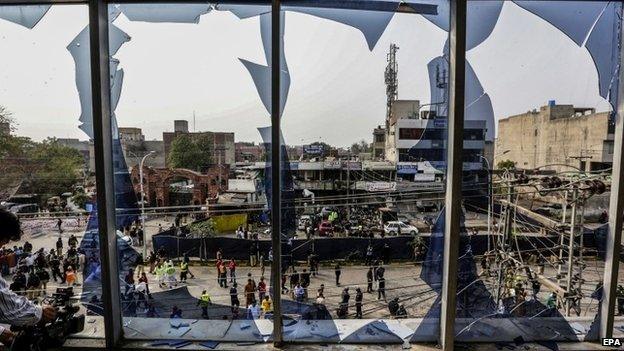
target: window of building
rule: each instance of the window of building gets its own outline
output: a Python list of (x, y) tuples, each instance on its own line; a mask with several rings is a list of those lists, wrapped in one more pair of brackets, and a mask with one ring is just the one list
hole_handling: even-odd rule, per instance
[(424, 129), (420, 128), (399, 128), (399, 139), (414, 140), (418, 140), (422, 138), (424, 131)]

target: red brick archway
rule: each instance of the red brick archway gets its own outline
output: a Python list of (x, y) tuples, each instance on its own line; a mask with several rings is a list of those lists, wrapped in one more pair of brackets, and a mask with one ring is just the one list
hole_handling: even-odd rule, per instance
[[(144, 167), (143, 175), (145, 200), (149, 206), (169, 206), (169, 185), (174, 178), (185, 178), (190, 180), (194, 185), (192, 193), (192, 205), (205, 205), (207, 197), (213, 198), (227, 189), (229, 170), (229, 165), (215, 165), (210, 167), (206, 173), (201, 173), (187, 169), (152, 168), (148, 167)], [(131, 173), (131, 177), (134, 189), (140, 199), (140, 175), (138, 167), (134, 167)]]

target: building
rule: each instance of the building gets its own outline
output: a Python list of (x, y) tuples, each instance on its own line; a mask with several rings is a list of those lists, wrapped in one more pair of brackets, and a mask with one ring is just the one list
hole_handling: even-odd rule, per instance
[(165, 161), (164, 142), (161, 140), (147, 140), (146, 141), (141, 128), (131, 127), (119, 127), (118, 130), (122, 149), (128, 168), (132, 169), (138, 166), (144, 156), (150, 153), (150, 156), (145, 159), (145, 165), (151, 167), (165, 167)]
[(595, 109), (574, 107), (573, 105), (557, 105), (553, 100), (547, 105), (531, 111), (499, 120), (498, 125), (498, 136), (494, 163), (508, 159), (516, 162), (516, 168), (532, 169), (537, 168), (559, 171), (569, 171), (576, 167), (586, 171), (600, 170), (611, 167), (613, 159), (614, 137), (609, 112), (596, 113)]
[(139, 142), (140, 141), (144, 141), (145, 139), (141, 128), (131, 127), (119, 127), (118, 129), (119, 137), (122, 142), (135, 141)]
[(174, 132), (163, 132), (164, 151), (165, 159), (165, 165), (168, 166), (168, 156), (171, 149), (171, 144), (176, 137), (180, 135), (188, 135), (192, 137), (203, 135), (208, 135), (213, 141), (213, 146), (211, 158), (213, 163), (217, 164), (234, 165), (236, 161), (236, 157), (234, 137), (234, 133), (230, 132), (189, 132), (188, 127), (188, 121), (182, 120), (176, 120), (174, 123)]
[(378, 127), (373, 130), (372, 154), (372, 159), (377, 160), (384, 159), (385, 155), (385, 147), (386, 133), (386, 129), (380, 126), (376, 126)]
[(256, 144), (253, 142), (235, 142), (235, 162), (256, 162), (261, 161), (265, 159), (265, 149), (264, 145)]
[[(228, 189), (229, 166), (225, 165), (212, 165), (203, 173), (201, 173), (186, 169), (174, 169), (164, 168), (144, 167), (143, 178), (143, 191), (146, 203), (150, 206), (160, 206), (201, 205), (205, 204), (207, 199), (216, 199), (218, 195)], [(130, 174), (133, 188), (139, 199), (141, 198), (141, 176), (139, 167), (135, 167)], [(177, 184), (183, 184), (181, 187)]]
[[(420, 108), (418, 100), (397, 100), (391, 117), (388, 122), (389, 129), (386, 133), (385, 152), (386, 160), (396, 163), (398, 175), (413, 181), (420, 176), (410, 176), (435, 169), (440, 170), (446, 169), (447, 118), (443, 117), (431, 118), (436, 116), (427, 111), (423, 111), (418, 114)], [(463, 167), (465, 171), (477, 171), (483, 168), (482, 156), (485, 145), (486, 122), (482, 120), (466, 120), (464, 124), (464, 146)], [(435, 174), (431, 174), (427, 177), (435, 178)]]

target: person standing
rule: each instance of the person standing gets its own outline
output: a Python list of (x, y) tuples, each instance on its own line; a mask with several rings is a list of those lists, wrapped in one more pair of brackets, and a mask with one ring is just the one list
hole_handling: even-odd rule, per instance
[(339, 263), (337, 263), (335, 267), (335, 276), (336, 286), (340, 286), (340, 279), (341, 271), (341, 267)]
[(228, 287), (227, 280), (227, 269), (225, 265), (222, 261), (219, 267), (219, 272), (221, 285), (223, 288), (227, 288)]
[(231, 305), (232, 308), (236, 306), (237, 308), (240, 306), (240, 302), (238, 297), (237, 288), (237, 283), (234, 283), (230, 289), (230, 293)]
[(299, 275), (295, 268), (293, 271), (290, 275), (290, 287), (293, 292), (295, 287), (298, 283), (299, 285)]
[[(183, 257), (183, 261), (188, 264), (190, 265), (190, 259), (188, 253), (184, 253)], [(194, 274), (189, 270), (191, 269), (187, 267), (188, 274), (190, 274), (190, 278), (193, 279), (195, 278)]]
[(137, 231), (137, 237), (139, 246), (143, 246), (144, 242), (144, 231), (142, 227), (139, 227)]
[(246, 306), (250, 306), (255, 300), (255, 293), (254, 284), (252, 284), (252, 280), (248, 278), (248, 281), (244, 288), (246, 302)]
[(381, 272), (378, 276), (378, 298), (376, 299), (380, 300), (383, 295), (383, 300), (386, 301), (385, 286), (385, 280), (383, 272), (381, 269), (377, 271), (379, 272), (380, 270)]
[(294, 288), (294, 296), (297, 302), (303, 302), (304, 298), (304, 290), (302, 286), (298, 283), (297, 284)]
[(124, 295), (126, 295), (127, 296), (131, 290), (132, 288), (133, 290), (135, 282), (134, 277), (134, 273), (132, 269), (129, 269), (128, 273), (126, 275), (124, 280), (125, 284), (125, 290)]
[(180, 264), (180, 280), (181, 284), (183, 281), (184, 283), (187, 281), (188, 269), (188, 263), (183, 261)]
[(362, 317), (362, 306), (363, 294), (360, 288), (358, 286), (356, 289), (355, 303), (356, 311), (356, 318), (361, 319)]
[(342, 319), (346, 318), (348, 314), (348, 309), (350, 297), (349, 291), (349, 287), (343, 289), (341, 296), (341, 301), (338, 308), (337, 313), (338, 317)]
[(140, 283), (144, 283), (145, 287), (146, 293), (149, 299), (153, 299), (152, 298), (149, 288), (149, 283), (145, 272), (143, 272), (139, 278), (138, 281)]
[(267, 318), (266, 314), (272, 311), (272, 302), (269, 297), (268, 295), (264, 297), (261, 304), (262, 310), (265, 315), (265, 318)]
[(229, 263), (230, 281), (232, 284), (236, 283), (236, 263), (234, 259), (232, 258)]
[(263, 277), (261, 277), (258, 284), (257, 288), (258, 292), (259, 296), (258, 294), (259, 301), (263, 302), (265, 296), (267, 291), (267, 287)]
[[(62, 226), (63, 222), (61, 218), (58, 218), (57, 223), (57, 227), (59, 234), (62, 234), (63, 232)], [(60, 241), (60, 238), (59, 239)]]
[(145, 264), (143, 255), (141, 254), (143, 253), (139, 253), (137, 256), (135, 263), (136, 267), (136, 271), (138, 278), (140, 275), (140, 274), (144, 272), (144, 264)]
[(255, 243), (253, 243), (250, 245), (249, 252), (249, 265), (253, 267), (256, 266), (256, 252)]
[(373, 288), (373, 278), (374, 280), (373, 273), (373, 268), (371, 267), (369, 267), (369, 269), (367, 273), (367, 293), (371, 293), (374, 291)]
[[(61, 238), (59, 237), (56, 242), (57, 255), (62, 256), (63, 248), (63, 243)], [(60, 222), (60, 219), (59, 220)]]
[(373, 248), (372, 244), (369, 244), (367, 248), (366, 255), (366, 260), (365, 264), (368, 265), (372, 264), (373, 256)]
[(208, 318), (208, 308), (211, 304), (211, 300), (209, 295), (206, 290), (203, 290), (197, 305), (201, 307), (202, 312), (201, 316), (204, 318)]
[(65, 281), (64, 277), (61, 272), (60, 267), (60, 261), (59, 257), (54, 254), (52, 254), (51, 253), (49, 262), (51, 269), (52, 273), (52, 277), (56, 283), (57, 281), (57, 277), (59, 278), (61, 282)]
[(259, 257), (260, 273), (261, 276), (264, 276), (265, 272), (265, 263), (264, 254), (260, 253)]
[(310, 274), (306, 269), (303, 269), (303, 271), (300, 276), (300, 278), (301, 284), (304, 289), (304, 295), (307, 300), (308, 297), (308, 288), (310, 284), (311, 281)]

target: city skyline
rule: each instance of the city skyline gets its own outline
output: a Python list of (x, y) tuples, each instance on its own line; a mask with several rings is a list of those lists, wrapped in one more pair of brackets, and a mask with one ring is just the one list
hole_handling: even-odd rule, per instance
[[(193, 131), (193, 111), (196, 117), (196, 131), (234, 131), (237, 141), (261, 141), (257, 128), (269, 125), (269, 117), (260, 100), (250, 77), (238, 58), (264, 64), (258, 17), (240, 20), (228, 12), (215, 12), (202, 17), (199, 24), (161, 24), (130, 22), (122, 14), (115, 23), (133, 38), (115, 55), (124, 71), (124, 84), (116, 113), (119, 126), (142, 128), (147, 140), (162, 139), (162, 132), (172, 130), (173, 119), (187, 119)], [(362, 139), (372, 142), (372, 129), (385, 123), (385, 87), (383, 81), (386, 53), (390, 42), (399, 45), (399, 99), (418, 99), (425, 105), (429, 100), (429, 86), (426, 64), (441, 53), (446, 34), (420, 16), (400, 14), (395, 17), (371, 53), (360, 31), (341, 24), (306, 15), (288, 12), (286, 16), (285, 53), (291, 75), (291, 88), (282, 121), (285, 141), (289, 144), (305, 144), (320, 140), (336, 146), (345, 146)], [(608, 103), (598, 95), (597, 74), (590, 56), (551, 25), (513, 4), (505, 3), (498, 23), (492, 34), (483, 44), (468, 52), (467, 56), (486, 92), (491, 96), (496, 120), (546, 105), (548, 99), (607, 111)], [(17, 123), (17, 133), (38, 140), (51, 136), (87, 139), (78, 128), (79, 105), (75, 82), (74, 63), (65, 47), (87, 23), (86, 6), (55, 6), (32, 31), (0, 20), (1, 44), (8, 49), (0, 75), (4, 83), (0, 91), (0, 103), (13, 112)], [(29, 72), (14, 72), (17, 60), (28, 62)], [(501, 72), (505, 72), (507, 78), (500, 80)]]

